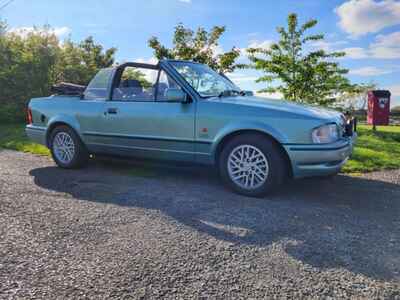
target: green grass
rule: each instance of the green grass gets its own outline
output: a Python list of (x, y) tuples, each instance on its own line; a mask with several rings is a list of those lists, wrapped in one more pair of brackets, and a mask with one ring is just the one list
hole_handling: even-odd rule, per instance
[[(352, 157), (344, 167), (342, 172), (349, 173), (362, 173), (386, 169), (400, 168), (400, 126), (379, 126), (377, 131), (373, 132), (370, 126), (361, 125), (358, 129), (359, 137)], [(49, 155), (49, 151), (46, 147), (30, 142), (27, 138), (24, 131), (24, 125), (4, 125), (0, 124), (0, 148), (4, 148), (41, 155)], [(153, 175), (153, 171), (145, 168), (138, 173), (144, 177)], [(134, 170), (132, 175), (139, 175)], [(123, 172), (131, 172), (128, 169)]]
[(19, 151), (41, 155), (50, 155), (49, 150), (44, 146), (32, 142), (26, 137), (24, 129), (26, 125), (16, 124), (9, 124), (5, 125), (0, 123), (0, 148), (10, 149)]
[[(33, 143), (29, 140), (25, 134), (25, 125), (17, 124), (8, 125), (0, 124), (0, 148), (15, 150), (23, 152), (35, 154), (39, 155), (43, 155), (50, 156), (50, 151), (46, 147), (38, 144)], [(136, 166), (133, 168), (128, 167), (128, 168), (120, 163), (115, 163), (108, 167), (120, 174), (129, 176), (138, 177), (154, 177), (157, 175), (151, 166), (143, 165)]]
[(362, 173), (386, 169), (400, 168), (400, 126), (378, 126), (377, 131), (373, 133), (371, 126), (364, 126), (359, 126), (358, 131), (359, 136), (354, 151), (352, 158), (349, 161), (343, 168), (343, 172), (348, 173)]

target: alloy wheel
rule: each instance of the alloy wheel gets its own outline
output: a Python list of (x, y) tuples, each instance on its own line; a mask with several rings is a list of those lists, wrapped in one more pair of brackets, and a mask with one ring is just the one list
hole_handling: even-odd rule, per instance
[(228, 158), (228, 173), (231, 180), (237, 185), (242, 188), (249, 190), (256, 189), (264, 184), (267, 179), (269, 171), (269, 166), (268, 161), (266, 157), (261, 150), (251, 145), (240, 145), (232, 150)]
[(54, 137), (53, 142), (53, 146), (54, 154), (59, 161), (64, 164), (68, 164), (73, 160), (75, 153), (75, 146), (74, 142), (72, 138), (68, 133), (64, 132), (58, 132)]

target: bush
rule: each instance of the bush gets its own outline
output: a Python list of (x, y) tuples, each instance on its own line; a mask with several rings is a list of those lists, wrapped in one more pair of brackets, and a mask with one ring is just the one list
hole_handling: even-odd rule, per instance
[(26, 118), (25, 108), (23, 109), (22, 110), (21, 105), (13, 104), (4, 104), (0, 105), (0, 124), (8, 124), (21, 123), (25, 122)]
[(86, 84), (100, 68), (108, 67), (114, 63), (115, 47), (104, 51), (101, 45), (95, 43), (91, 36), (77, 44), (67, 39), (62, 45), (49, 26), (23, 32), (7, 32), (5, 23), (0, 22), (0, 123), (14, 123), (23, 121), (25, 117), (25, 111), (27, 103), (31, 98), (49, 95), (51, 86), (60, 81), (70, 81), (81, 84)]

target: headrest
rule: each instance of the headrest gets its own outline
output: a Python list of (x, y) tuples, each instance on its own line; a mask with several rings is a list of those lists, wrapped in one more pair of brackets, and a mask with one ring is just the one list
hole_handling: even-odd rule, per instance
[(140, 81), (133, 79), (129, 79), (127, 80), (123, 80), (121, 83), (121, 87), (122, 87), (129, 88), (127, 87), (136, 88), (142, 88), (142, 86), (140, 82)]
[(169, 86), (165, 83), (161, 82), (158, 84), (158, 89), (159, 91), (163, 91), (167, 89), (168, 87)]

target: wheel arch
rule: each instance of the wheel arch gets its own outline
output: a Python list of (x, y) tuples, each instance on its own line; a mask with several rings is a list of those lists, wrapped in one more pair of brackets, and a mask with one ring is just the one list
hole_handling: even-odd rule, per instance
[(50, 140), (51, 132), (57, 127), (62, 126), (66, 126), (72, 129), (77, 135), (80, 139), (82, 142), (82, 137), (81, 137), (79, 128), (80, 128), (79, 124), (75, 121), (73, 120), (69, 120), (69, 118), (65, 118), (59, 117), (58, 118), (54, 118), (49, 121), (48, 124), (46, 134), (46, 143), (47, 147), (50, 147)]
[(222, 151), (226, 144), (234, 138), (241, 135), (253, 134), (257, 134), (266, 138), (270, 140), (275, 144), (282, 154), (285, 162), (287, 174), (291, 179), (293, 176), (293, 170), (291, 161), (289, 156), (287, 152), (278, 139), (274, 136), (268, 132), (258, 129), (239, 129), (229, 133), (222, 137), (216, 146), (214, 152), (214, 160), (217, 167), (219, 164), (220, 155)]

